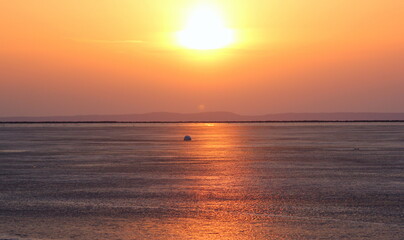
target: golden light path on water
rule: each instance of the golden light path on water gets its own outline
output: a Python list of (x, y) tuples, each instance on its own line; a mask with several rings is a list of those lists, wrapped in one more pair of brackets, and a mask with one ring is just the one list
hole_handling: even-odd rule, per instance
[[(239, 133), (241, 127), (223, 124), (203, 123), (194, 125), (196, 140), (186, 143), (180, 151), (176, 152), (176, 156), (182, 156), (186, 163), (191, 165), (185, 178), (192, 182), (184, 188), (179, 190), (188, 192), (192, 197), (186, 201), (177, 203), (176, 208), (186, 211), (188, 215), (166, 220), (159, 220), (160, 226), (155, 227), (155, 219), (150, 219), (143, 224), (151, 226), (146, 230), (137, 223), (124, 227), (129, 237), (135, 231), (135, 236), (141, 233), (145, 238), (162, 234), (169, 239), (246, 239), (252, 236), (260, 238), (269, 237), (259, 232), (260, 222), (256, 226), (250, 223), (260, 218), (254, 210), (258, 207), (262, 198), (256, 188), (257, 182), (257, 174), (251, 164), (252, 153), (244, 150), (242, 146), (246, 144), (246, 140)], [(264, 217), (266, 225), (273, 221), (271, 217)], [(271, 236), (279, 238), (276, 228)], [(270, 197), (265, 202), (271, 202)], [(179, 189), (173, 189), (175, 193)]]
[[(190, 206), (198, 217), (185, 219), (184, 225), (186, 230), (181, 233), (184, 238), (199, 239), (214, 239), (218, 237), (225, 238), (234, 239), (242, 233), (250, 233), (250, 229), (246, 227), (243, 223), (247, 216), (239, 215), (243, 208), (248, 208), (245, 198), (249, 190), (246, 184), (251, 181), (248, 165), (246, 159), (247, 155), (234, 147), (238, 146), (241, 140), (238, 135), (232, 135), (232, 128), (208, 125), (204, 129), (204, 138), (207, 139), (200, 144), (191, 144), (184, 154), (190, 156), (196, 156), (199, 158), (208, 160), (205, 164), (200, 164), (199, 171), (203, 173), (199, 176), (194, 176), (195, 182), (195, 187), (191, 190), (195, 196), (196, 201)], [(240, 159), (240, 161), (234, 161), (234, 159)]]

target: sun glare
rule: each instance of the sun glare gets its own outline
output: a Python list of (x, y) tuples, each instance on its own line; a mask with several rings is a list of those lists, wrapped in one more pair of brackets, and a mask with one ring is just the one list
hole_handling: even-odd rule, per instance
[(185, 29), (177, 33), (177, 37), (179, 44), (189, 49), (206, 50), (218, 49), (226, 47), (234, 42), (234, 31), (226, 27), (218, 11), (212, 7), (206, 6), (199, 6), (192, 11), (190, 15)]

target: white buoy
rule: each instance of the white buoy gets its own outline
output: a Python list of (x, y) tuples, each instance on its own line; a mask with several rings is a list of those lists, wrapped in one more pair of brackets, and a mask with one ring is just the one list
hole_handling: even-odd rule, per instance
[(184, 141), (192, 141), (192, 140), (191, 136), (188, 136), (188, 135), (184, 137)]

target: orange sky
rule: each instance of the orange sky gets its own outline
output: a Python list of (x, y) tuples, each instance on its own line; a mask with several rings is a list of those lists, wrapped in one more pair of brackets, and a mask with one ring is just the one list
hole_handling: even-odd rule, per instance
[[(199, 1), (187, 0), (14, 0), (0, 0), (0, 116), (139, 113), (159, 111), (186, 112), (196, 112), (201, 110), (200, 105), (204, 105), (206, 111), (230, 111), (243, 114), (257, 114), (287, 112), (404, 112), (404, 1), (400, 0), (236, 0)], [(226, 25), (236, 32), (236, 42), (228, 48), (204, 51), (185, 49), (176, 42), (174, 34), (185, 26), (190, 9), (201, 3), (209, 3), (219, 8)]]

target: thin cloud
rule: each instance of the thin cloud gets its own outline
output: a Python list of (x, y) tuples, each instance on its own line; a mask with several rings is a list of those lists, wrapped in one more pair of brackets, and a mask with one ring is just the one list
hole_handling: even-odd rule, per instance
[(73, 39), (74, 41), (79, 42), (96, 43), (114, 44), (136, 44), (145, 43), (145, 41), (139, 40), (106, 40), (88, 39)]

